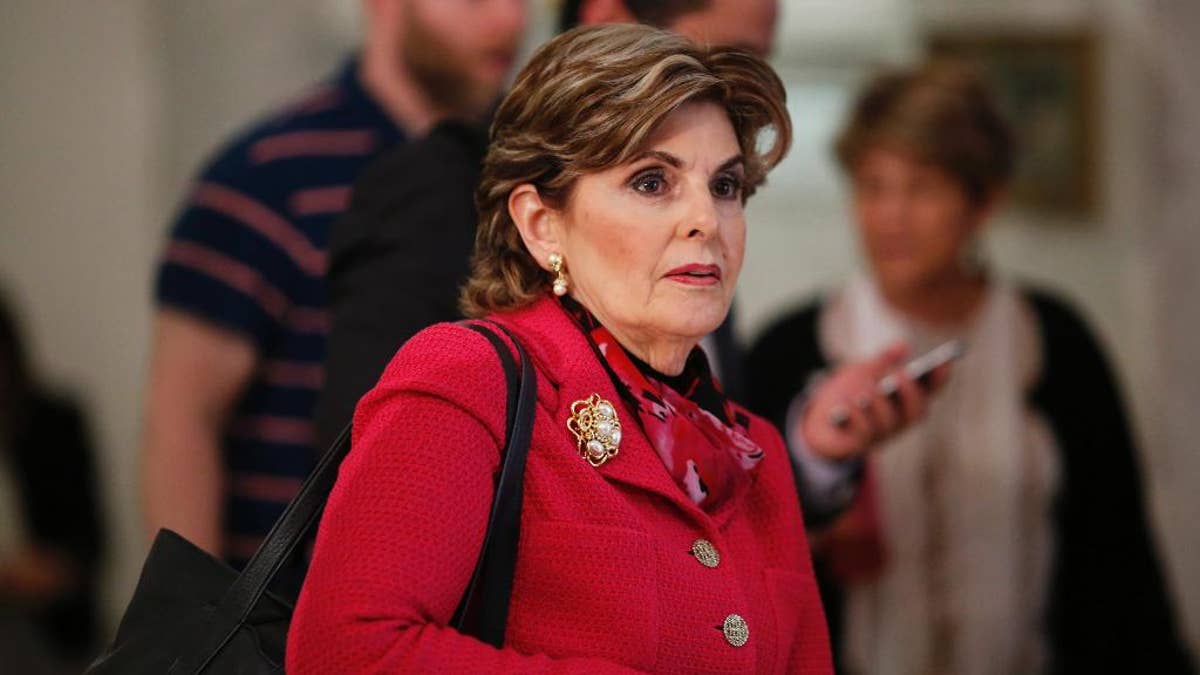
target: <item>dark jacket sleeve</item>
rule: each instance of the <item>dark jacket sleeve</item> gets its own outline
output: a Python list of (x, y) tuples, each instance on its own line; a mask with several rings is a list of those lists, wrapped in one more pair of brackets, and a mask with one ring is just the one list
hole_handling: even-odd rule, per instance
[(485, 142), (480, 131), (458, 124), (443, 124), (422, 140), (399, 147), (370, 166), (357, 180), (349, 210), (333, 227), (330, 242), (330, 265), (327, 278), (332, 323), (325, 365), (325, 385), (317, 403), (316, 422), (320, 447), (327, 447), (350, 419), (359, 398), (372, 387), (395, 352), (410, 337), (430, 324), (460, 319), (457, 307), (458, 291), (466, 277), (476, 229), (476, 213), (473, 199)]
[(1041, 331), (1045, 358), (1044, 378), (1034, 392), (1034, 406), (1046, 412), (1062, 450), (1062, 481), (1055, 516), (1058, 521), (1058, 549), (1048, 618), (1055, 673), (1133, 672), (1184, 673), (1194, 672), (1179, 637), (1146, 514), (1141, 472), (1133, 437), (1114, 375), (1097, 341), (1080, 317), (1063, 303), (1043, 293), (1030, 293)]

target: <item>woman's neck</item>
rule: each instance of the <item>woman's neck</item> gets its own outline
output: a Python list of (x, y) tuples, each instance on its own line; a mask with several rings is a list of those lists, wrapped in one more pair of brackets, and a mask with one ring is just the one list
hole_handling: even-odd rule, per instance
[(610, 332), (623, 349), (662, 375), (673, 377), (682, 374), (689, 355), (698, 343), (696, 339), (669, 337), (658, 335), (643, 334), (636, 331), (623, 330), (618, 324), (605, 322), (602, 317), (596, 316), (602, 325)]
[(957, 271), (928, 283), (912, 287), (890, 287), (883, 283), (879, 285), (880, 292), (889, 305), (905, 316), (920, 323), (935, 327), (956, 327), (965, 324), (973, 315), (984, 299), (989, 282), (985, 274), (968, 275)]
[(695, 347), (697, 343), (691, 340), (683, 341), (644, 341), (640, 343), (626, 340), (611, 329), (609, 329), (617, 339), (621, 346), (632, 355), (646, 364), (655, 371), (665, 376), (674, 377), (680, 375), (683, 371), (689, 356)]
[(600, 303), (594, 303), (577, 291), (570, 296), (571, 301), (577, 303), (592, 315), (617, 341), (623, 349), (662, 375), (677, 376), (683, 372), (688, 357), (699, 342), (699, 338), (675, 336), (628, 326), (619, 321), (612, 320)]

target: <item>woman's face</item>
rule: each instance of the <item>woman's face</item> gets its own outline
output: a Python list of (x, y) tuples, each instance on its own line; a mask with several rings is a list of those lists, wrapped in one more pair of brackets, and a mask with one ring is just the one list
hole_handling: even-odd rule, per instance
[(853, 205), (864, 248), (876, 278), (886, 289), (911, 293), (932, 286), (961, 270), (965, 250), (990, 209), (972, 203), (959, 182), (941, 168), (916, 161), (907, 155), (881, 148), (868, 150), (852, 170)]
[(558, 243), (569, 277), (571, 294), (618, 337), (638, 341), (687, 338), (696, 340), (717, 328), (728, 312), (743, 259), (745, 238), (743, 199), (744, 165), (737, 138), (724, 108), (714, 103), (689, 103), (670, 114), (650, 137), (645, 149), (633, 162), (586, 175), (578, 179), (559, 218)]

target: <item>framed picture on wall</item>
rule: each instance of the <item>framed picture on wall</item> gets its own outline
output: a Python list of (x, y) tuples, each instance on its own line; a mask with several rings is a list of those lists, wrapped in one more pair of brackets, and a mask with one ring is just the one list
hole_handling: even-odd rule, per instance
[(953, 57), (975, 64), (990, 82), (1015, 129), (1019, 146), (1019, 160), (1013, 187), (1013, 200), (1018, 206), (1070, 216), (1089, 216), (1098, 209), (1100, 108), (1097, 87), (1095, 38), (1090, 32), (1080, 31), (1048, 34), (969, 32), (936, 32), (929, 36), (930, 53), (936, 57)]

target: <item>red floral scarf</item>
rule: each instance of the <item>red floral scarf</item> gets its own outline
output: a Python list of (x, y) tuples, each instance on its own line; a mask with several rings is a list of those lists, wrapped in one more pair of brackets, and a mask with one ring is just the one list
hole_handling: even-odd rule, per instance
[(638, 422), (676, 483), (695, 503), (708, 512), (714, 511), (746, 486), (750, 472), (763, 457), (763, 450), (748, 436), (749, 417), (725, 397), (710, 371), (703, 351), (697, 347), (689, 356), (683, 373), (676, 377), (664, 376), (630, 355), (588, 311), (569, 297), (563, 297), (563, 304), (579, 325), (597, 352), (623, 399), (636, 413)]

